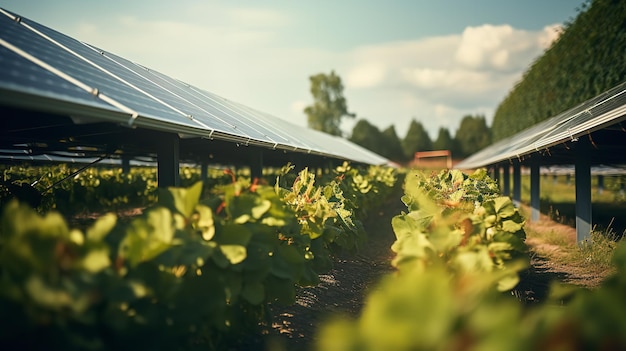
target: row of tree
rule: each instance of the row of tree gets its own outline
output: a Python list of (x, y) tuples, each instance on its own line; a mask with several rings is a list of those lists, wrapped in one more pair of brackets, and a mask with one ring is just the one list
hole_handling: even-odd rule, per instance
[(490, 130), (486, 123), (485, 117), (481, 115), (466, 115), (462, 120), (453, 138), (449, 129), (440, 126), (437, 137), (433, 142), (421, 123), (414, 118), (410, 123), (406, 136), (400, 140), (393, 125), (381, 131), (365, 119), (360, 119), (354, 127), (349, 140), (393, 161), (403, 163), (413, 160), (415, 152), (435, 150), (451, 150), (453, 158), (462, 158), (470, 155), (491, 144)]
[(522, 79), (499, 105), (495, 112), (492, 128), (494, 141), (508, 137), (539, 122), (565, 111), (623, 82), (626, 78), (625, 52), (626, 44), (626, 0), (594, 0), (584, 2), (580, 7), (576, 18), (566, 23), (558, 40), (541, 56), (536, 60), (524, 74)]
[[(403, 139), (399, 138), (393, 125), (381, 131), (365, 119), (360, 119), (353, 128), (349, 140), (395, 162), (404, 163), (413, 160), (415, 152), (435, 150), (450, 150), (454, 158), (462, 158), (470, 155), (489, 145), (491, 141), (491, 133), (484, 116), (479, 115), (475, 116), (467, 115), (462, 120), (453, 138), (448, 129), (443, 127), (439, 129), (437, 139), (432, 140), (421, 123), (414, 119), (410, 123), (407, 134)], [(341, 78), (333, 70), (329, 75), (322, 73), (310, 77), (311, 91), (314, 103), (304, 109), (306, 115), (309, 128), (317, 130), (333, 135), (342, 136), (340, 126), (342, 118), (356, 118), (355, 114), (348, 111), (347, 102), (343, 94), (343, 86)]]

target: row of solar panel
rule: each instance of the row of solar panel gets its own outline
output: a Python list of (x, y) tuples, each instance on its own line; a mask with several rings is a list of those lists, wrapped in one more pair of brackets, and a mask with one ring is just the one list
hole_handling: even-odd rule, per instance
[(228, 100), (206, 91), (182, 82), (70, 37), (0, 8), (0, 89), (20, 94), (64, 102), (69, 110), (76, 106), (94, 109), (96, 117), (143, 127), (163, 129), (188, 136), (222, 139), (240, 143), (247, 143), (300, 152), (312, 153), (372, 164), (387, 163), (386, 159), (342, 139), (307, 129)]
[(537, 124), (515, 135), (500, 141), (488, 147), (469, 157), (457, 165), (458, 168), (476, 168), (494, 164), (501, 161), (512, 159), (568, 141), (572, 141), (587, 133), (619, 122), (625, 118), (626, 110), (626, 82), (625, 82), (571, 109)]

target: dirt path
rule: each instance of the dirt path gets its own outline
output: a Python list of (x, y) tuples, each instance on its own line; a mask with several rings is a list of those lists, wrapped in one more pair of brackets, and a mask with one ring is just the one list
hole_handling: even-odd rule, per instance
[[(527, 220), (525, 227), (527, 234), (526, 242), (530, 251), (530, 268), (521, 274), (521, 280), (518, 291), (522, 300), (529, 303), (536, 303), (546, 298), (552, 281), (557, 281), (578, 286), (589, 289), (597, 288), (606, 277), (610, 274), (611, 270), (603, 269), (585, 264), (580, 264), (568, 257), (577, 247), (576, 229), (568, 225), (555, 222), (542, 213), (539, 220), (534, 222)], [(529, 218), (530, 210), (528, 206), (522, 205), (521, 211), (525, 217)], [(555, 243), (554, 237), (558, 237)]]
[(273, 306), (271, 311), (273, 323), (271, 327), (266, 329), (264, 339), (254, 338), (237, 350), (308, 350), (312, 348), (318, 325), (331, 315), (342, 313), (357, 317), (363, 306), (363, 300), (368, 292), (383, 275), (393, 270), (389, 263), (392, 257), (391, 246), (395, 238), (391, 225), (391, 218), (407, 208), (401, 201), (401, 192), (390, 197), (386, 203), (382, 204), (378, 211), (373, 211), (363, 223), (368, 235), (369, 241), (357, 255), (347, 254), (338, 255), (335, 259), (334, 268), (329, 272), (320, 276), (321, 283), (314, 287), (300, 289), (297, 294), (296, 303), (291, 306)]

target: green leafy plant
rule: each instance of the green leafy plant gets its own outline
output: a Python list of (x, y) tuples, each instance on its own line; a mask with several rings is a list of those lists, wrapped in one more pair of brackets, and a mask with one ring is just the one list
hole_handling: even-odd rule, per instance
[[(356, 319), (337, 316), (322, 325), (316, 340), (316, 349), (337, 351), (344, 350), (572, 350), (600, 349), (615, 350), (626, 348), (626, 319), (622, 312), (626, 307), (623, 297), (626, 292), (626, 242), (619, 242), (612, 260), (616, 273), (607, 279), (598, 290), (591, 291), (554, 283), (549, 298), (529, 309), (512, 295), (500, 292), (509, 289), (517, 282), (517, 273), (526, 267), (523, 220), (509, 199), (490, 192), (482, 197), (465, 197), (469, 192), (461, 187), (476, 187), (464, 177), (458, 176), (458, 183), (443, 173), (434, 176), (441, 193), (433, 188), (430, 180), (419, 182), (407, 178), (404, 201), (410, 211), (393, 218), (392, 224), (398, 238), (393, 247), (397, 254), (392, 263), (398, 268), (398, 272), (385, 276), (367, 297), (362, 314)], [(447, 179), (452, 180), (453, 188), (449, 186)], [(446, 181), (441, 186), (441, 174)], [(418, 184), (430, 184), (424, 188)]]
[(203, 198), (203, 184), (198, 182), (186, 188), (159, 189), (157, 202), (129, 221), (118, 221), (114, 214), (104, 215), (83, 231), (70, 229), (60, 213), (51, 212), (43, 216), (27, 206), (12, 202), (8, 203), (0, 220), (0, 309), (11, 314), (13, 318), (0, 321), (0, 347), (103, 350), (114, 349), (157, 348), (161, 349), (226, 348), (243, 336), (258, 331), (266, 316), (264, 312), (268, 303), (294, 303), (296, 286), (317, 284), (320, 272), (329, 266), (321, 259), (331, 257), (329, 242), (345, 242), (345, 246), (354, 246), (354, 233), (358, 228), (351, 212), (344, 207), (343, 191), (336, 182), (320, 186), (314, 185), (314, 177), (304, 169), (288, 190), (239, 179), (213, 188), (208, 197)]
[[(396, 255), (391, 264), (402, 270), (409, 265), (416, 265), (424, 269), (440, 259), (454, 272), (466, 272), (470, 271), (485, 272), (504, 268), (507, 261), (514, 259), (528, 261), (526, 253), (525, 234), (523, 228), (524, 220), (508, 197), (496, 197), (482, 171), (468, 177), (458, 171), (444, 171), (427, 179), (420, 175), (414, 175), (420, 181), (408, 176), (405, 185), (405, 194), (402, 199), (407, 206), (409, 212), (400, 214), (392, 219), (392, 225), (397, 239), (392, 248)], [(510, 290), (518, 283), (518, 274), (511, 274), (502, 280), (498, 288), (502, 290)], [(484, 196), (478, 193), (487, 190)]]

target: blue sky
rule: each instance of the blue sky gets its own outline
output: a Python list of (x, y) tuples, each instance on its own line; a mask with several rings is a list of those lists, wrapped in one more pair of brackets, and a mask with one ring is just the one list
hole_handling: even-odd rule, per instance
[[(495, 109), (531, 62), (558, 36), (558, 26), (577, 15), (576, 9), (584, 0), (440, 0), (436, 1), (408, 0), (373, 1), (341, 0), (289, 1), (285, 0), (241, 1), (180, 0), (176, 1), (2, 0), (0, 6), (71, 36), (217, 94), (300, 125), (307, 125), (303, 109), (311, 101), (308, 76), (334, 70), (343, 78), (349, 111), (383, 129), (393, 124), (400, 137), (404, 137), (411, 119), (419, 120), (435, 139), (439, 127), (447, 127), (453, 134), (465, 114), (483, 114), (491, 121)], [(342, 126), (349, 134), (353, 121)]]

